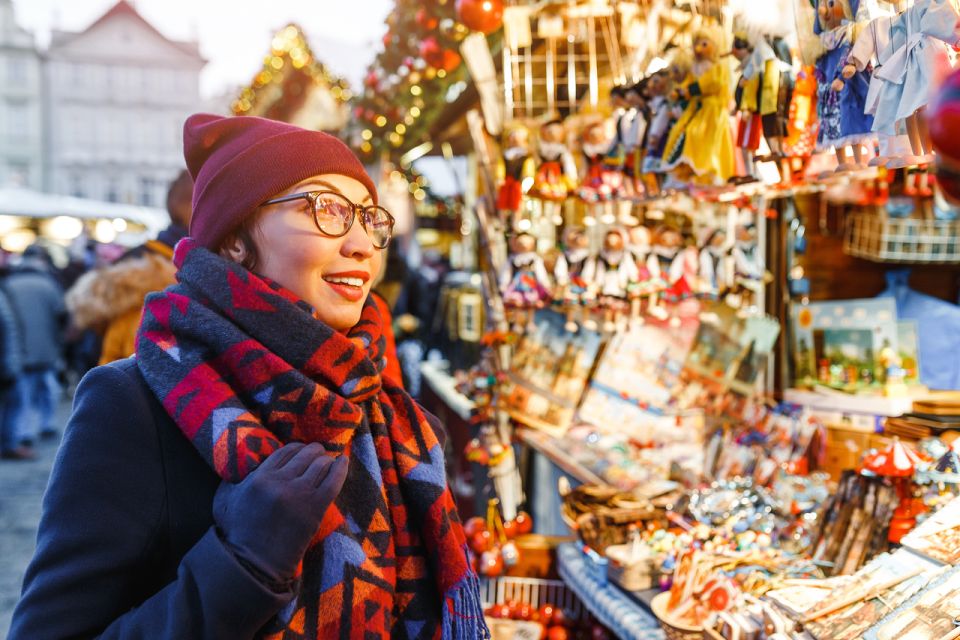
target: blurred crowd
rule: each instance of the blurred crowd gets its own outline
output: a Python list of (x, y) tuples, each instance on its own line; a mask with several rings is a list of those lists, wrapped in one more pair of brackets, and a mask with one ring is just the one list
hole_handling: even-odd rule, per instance
[(173, 247), (187, 232), (191, 218), (192, 180), (185, 170), (169, 186), (166, 205), (172, 223), (155, 238), (112, 259), (90, 242), (80, 256), (73, 256), (63, 267), (57, 267), (48, 249), (38, 243), (27, 248), (20, 256), (11, 256), (0, 269), (0, 460), (32, 460), (37, 439), (58, 439), (60, 426), (56, 421), (56, 410), (67, 389), (75, 385), (91, 367), (132, 355), (143, 301), (148, 292), (160, 290), (174, 282)]

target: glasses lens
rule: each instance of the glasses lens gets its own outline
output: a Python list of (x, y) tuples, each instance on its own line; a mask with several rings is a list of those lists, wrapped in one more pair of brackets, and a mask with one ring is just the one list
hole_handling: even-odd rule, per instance
[(374, 245), (379, 248), (385, 248), (391, 239), (394, 220), (387, 210), (377, 206), (366, 207), (365, 213), (366, 229)]
[(337, 238), (345, 233), (351, 222), (354, 214), (352, 205), (345, 198), (332, 193), (325, 193), (318, 196), (315, 205), (315, 216), (317, 224), (321, 231)]

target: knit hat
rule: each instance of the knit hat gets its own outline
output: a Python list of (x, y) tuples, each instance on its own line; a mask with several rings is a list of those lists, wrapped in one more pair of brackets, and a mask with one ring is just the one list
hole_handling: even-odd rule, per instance
[(366, 187), (374, 203), (378, 201), (376, 187), (358, 159), (342, 141), (326, 133), (308, 130), (278, 121), (248, 116), (225, 117), (204, 113), (191, 115), (184, 124), (184, 155), (190, 173), (194, 180), (193, 209), (190, 232), (195, 241), (209, 249), (213, 249), (263, 202), (307, 178), (323, 174), (340, 174), (357, 180)]

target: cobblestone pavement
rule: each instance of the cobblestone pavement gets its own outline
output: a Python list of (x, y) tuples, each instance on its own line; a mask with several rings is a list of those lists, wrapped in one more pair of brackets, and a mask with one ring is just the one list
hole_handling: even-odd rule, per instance
[[(0, 638), (7, 638), (13, 610), (19, 597), (24, 572), (34, 551), (43, 495), (54, 460), (59, 441), (42, 441), (36, 446), (37, 458), (32, 461), (14, 461), (0, 460)], [(70, 409), (70, 401), (64, 400), (58, 408), (58, 424), (65, 425)]]

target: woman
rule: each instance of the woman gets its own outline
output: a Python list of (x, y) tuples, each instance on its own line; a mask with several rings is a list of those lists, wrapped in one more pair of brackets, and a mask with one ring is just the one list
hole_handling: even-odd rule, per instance
[(78, 387), (74, 410), (45, 498), (37, 548), (12, 625), (11, 638), (469, 638), (486, 637), (476, 577), (468, 565), (464, 535), (445, 478), (441, 445), (422, 411), (398, 385), (383, 377), (382, 326), (368, 291), (392, 232), (392, 217), (376, 205), (377, 191), (360, 163), (344, 144), (330, 136), (259, 118), (197, 114), (187, 120), (184, 131), (185, 158), (195, 182), (191, 236), (176, 246), (177, 284), (146, 299), (135, 357), (93, 370)]

